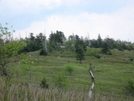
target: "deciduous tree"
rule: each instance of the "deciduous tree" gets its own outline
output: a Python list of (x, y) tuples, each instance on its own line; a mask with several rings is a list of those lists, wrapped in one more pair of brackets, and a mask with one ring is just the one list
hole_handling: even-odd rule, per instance
[(17, 56), (19, 51), (25, 46), (25, 43), (23, 41), (19, 40), (13, 40), (11, 36), (11, 34), (15, 31), (10, 32), (8, 26), (7, 28), (8, 23), (7, 25), (6, 23), (6, 27), (3, 27), (0, 23), (0, 39), (2, 40), (0, 44), (0, 75), (5, 76), (9, 76), (8, 68), (8, 64), (11, 60), (12, 59), (16, 56)]

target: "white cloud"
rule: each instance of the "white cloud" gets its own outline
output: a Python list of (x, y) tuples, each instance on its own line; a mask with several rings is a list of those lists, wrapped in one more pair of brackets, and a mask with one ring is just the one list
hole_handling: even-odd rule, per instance
[(61, 0), (2, 0), (0, 3), (1, 3), (1, 7), (4, 9), (7, 9), (11, 11), (11, 13), (21, 13), (30, 11), (33, 12), (38, 11), (45, 8), (48, 9), (50, 9), (61, 4)]
[(41, 33), (39, 32), (44, 32), (44, 28), (47, 36), (48, 37), (51, 31), (54, 31), (59, 30), (64, 32), (66, 36), (73, 34), (71, 33), (77, 34), (80, 36), (87, 36), (87, 33), (89, 33), (91, 39), (93, 38), (97, 38), (98, 34), (100, 33), (103, 39), (104, 38), (107, 36), (108, 36), (111, 38), (124, 40), (128, 40), (128, 39), (134, 42), (133, 38), (134, 36), (134, 14), (134, 7), (130, 6), (132, 7), (126, 7), (119, 10), (113, 13), (109, 14), (98, 14), (94, 13), (90, 14), (88, 12), (84, 12), (76, 15), (67, 15), (69, 16), (61, 15), (52, 15), (47, 17), (42, 20), (33, 22), (29, 28), (22, 30), (16, 32), (22, 34), (21, 36), (23, 36), (26, 32), (28, 33), (32, 32), (36, 34)]
[(0, 2), (1, 8), (0, 12), (1, 14), (6, 13), (3, 11), (7, 10), (8, 12), (9, 13), (14, 14), (18, 14), (22, 13), (21, 14), (26, 12), (29, 13), (27, 12), (31, 13), (33, 12), (33, 13), (41, 11), (39, 10), (51, 9), (55, 9), (53, 8), (58, 7), (62, 5), (67, 5), (67, 6), (79, 4), (81, 0), (1, 0)]
[(40, 33), (44, 33), (45, 31), (45, 27), (46, 25), (44, 21), (38, 21), (31, 23), (31, 25), (29, 27), (22, 30), (16, 30), (15, 34), (14, 32), (13, 34), (14, 38), (20, 38), (21, 37), (22, 38), (29, 37), (29, 33), (34, 33), (34, 35), (36, 35)]
[(112, 17), (114, 20), (113, 33), (116, 34), (114, 35), (119, 37), (117, 38), (121, 38), (125, 40), (129, 39), (134, 42), (133, 38), (134, 36), (134, 23), (133, 25), (134, 21), (134, 6), (127, 6), (129, 7), (125, 7), (116, 12), (112, 15)]

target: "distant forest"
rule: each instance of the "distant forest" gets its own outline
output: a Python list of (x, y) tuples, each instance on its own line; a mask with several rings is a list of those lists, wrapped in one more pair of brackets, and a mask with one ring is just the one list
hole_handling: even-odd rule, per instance
[(80, 37), (77, 35), (73, 35), (75, 34), (70, 35), (67, 39), (64, 34), (64, 33), (60, 31), (55, 31), (57, 32), (51, 32), (51, 34), (50, 34), (48, 39), (45, 38), (47, 37), (42, 34), (44, 33), (37, 34), (39, 35), (34, 36), (34, 33), (30, 33), (29, 37), (24, 38), (26, 39), (21, 39), (26, 42), (26, 45), (23, 50), (20, 51), (23, 52), (29, 52), (39, 50), (41, 50), (41, 54), (48, 54), (45, 52), (52, 52), (56, 50), (68, 50), (75, 51), (75, 45), (77, 41), (78, 40), (82, 40), (84, 44), (87, 48), (99, 48), (116, 49), (121, 51), (126, 50), (130, 50), (128, 51), (134, 50), (134, 43), (125, 41), (118, 40), (114, 40), (113, 38), (106, 37), (108, 38), (102, 39), (100, 34), (99, 33), (97, 39), (89, 39), (88, 37), (82, 38), (84, 37)]

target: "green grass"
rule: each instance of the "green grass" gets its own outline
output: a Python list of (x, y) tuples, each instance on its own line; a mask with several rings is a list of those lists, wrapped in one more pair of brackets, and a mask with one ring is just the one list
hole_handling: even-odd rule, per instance
[[(17, 82), (18, 79), (22, 82), (30, 84), (35, 84), (33, 85), (39, 86), (40, 83), (43, 77), (44, 79), (44, 76), (47, 80), (50, 88), (55, 88), (54, 82), (54, 78), (57, 73), (59, 72), (63, 72), (67, 77), (69, 81), (69, 86), (68, 84), (67, 92), (77, 91), (88, 94), (91, 84), (91, 78), (88, 71), (90, 60), (93, 64), (93, 68), (94, 66), (93, 72), (95, 79), (95, 86), (93, 92), (95, 94), (103, 94), (103, 96), (106, 96), (111, 97), (110, 95), (114, 96), (112, 97), (126, 99), (124, 98), (131, 97), (126, 95), (124, 87), (126, 86), (128, 80), (131, 79), (133, 80), (134, 74), (134, 70), (133, 72), (134, 67), (134, 63), (129, 60), (130, 58), (134, 58), (134, 51), (122, 51), (112, 50), (112, 55), (107, 55), (101, 54), (100, 49), (94, 49), (90, 48), (85, 54), (85, 59), (82, 64), (81, 64), (76, 60), (74, 52), (67, 51), (61, 52), (57, 52), (57, 51), (52, 53), (47, 56), (38, 56), (39, 52), (37, 51), (28, 53), (27, 56), (31, 55), (31, 59), (30, 62), (25, 64), (20, 62), (12, 63), (12, 67), (14, 68), (14, 74), (12, 78), (12, 82)], [(69, 65), (74, 68), (74, 72), (70, 75), (68, 73), (65, 69), (67, 65)], [(102, 57), (98, 60), (94, 55), (94, 54), (98, 54)], [(134, 100), (133, 96), (131, 99)], [(30, 71), (31, 73), (31, 78), (30, 75)], [(31, 62), (34, 61), (34, 63)], [(78, 101), (80, 100), (75, 100)], [(104, 100), (99, 100), (102, 101)]]

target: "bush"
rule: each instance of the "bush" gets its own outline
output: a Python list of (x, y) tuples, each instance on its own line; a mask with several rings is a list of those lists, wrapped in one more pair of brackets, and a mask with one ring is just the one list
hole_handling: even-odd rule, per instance
[(133, 60), (133, 58), (130, 58), (131, 63)]
[(90, 49), (92, 50), (87, 50), (85, 54), (87, 56), (93, 56), (99, 59), (102, 57), (100, 55), (101, 53), (100, 49)]
[(70, 73), (70, 76), (74, 70), (75, 69), (71, 66), (67, 66), (66, 69), (66, 71)]
[(44, 78), (43, 78), (40, 85), (41, 88), (48, 88), (49, 86), (46, 79)]
[(43, 49), (40, 50), (40, 55), (48, 56), (47, 55), (47, 51)]
[(108, 55), (112, 55), (112, 52), (110, 51), (109, 50)]
[(63, 89), (64, 86), (65, 88), (68, 84), (68, 81), (66, 76), (62, 73), (59, 72), (55, 77), (55, 85), (60, 88)]
[(96, 54), (95, 57), (99, 59), (102, 57), (98, 54)]
[(134, 81), (130, 80), (129, 80), (126, 87), (125, 86), (127, 94), (132, 95), (130, 96), (134, 96)]
[(87, 56), (94, 56), (99, 52), (97, 52), (93, 50), (87, 50), (85, 54)]

